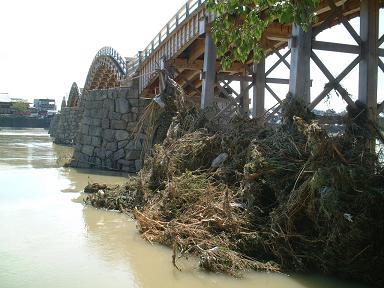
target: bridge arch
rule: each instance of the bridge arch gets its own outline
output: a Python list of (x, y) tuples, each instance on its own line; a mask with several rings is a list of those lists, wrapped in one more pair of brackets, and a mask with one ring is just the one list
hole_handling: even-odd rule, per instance
[(92, 90), (112, 88), (120, 86), (120, 80), (124, 78), (127, 72), (127, 67), (126, 62), (123, 57), (118, 54), (116, 50), (110, 47), (104, 47), (100, 49), (94, 58), (89, 70), (84, 87), (85, 90)]
[(76, 107), (78, 103), (80, 95), (79, 90), (79, 89), (76, 82), (74, 82), (71, 87), (69, 95), (67, 102), (67, 107)]

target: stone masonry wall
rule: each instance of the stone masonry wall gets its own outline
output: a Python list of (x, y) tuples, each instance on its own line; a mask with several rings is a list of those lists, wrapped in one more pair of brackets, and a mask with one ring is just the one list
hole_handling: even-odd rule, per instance
[(141, 158), (142, 144), (135, 142), (133, 132), (140, 114), (148, 100), (139, 98), (137, 88), (114, 88), (116, 89), (98, 90), (90, 91), (82, 96), (82, 101), (80, 109), (83, 109), (83, 116), (80, 123), (72, 166), (84, 168), (96, 168), (122, 170), (128, 172), (136, 172), (141, 169), (142, 163)]
[(61, 118), (61, 114), (55, 114), (51, 121), (50, 126), (48, 132), (49, 135), (54, 138), (57, 134), (57, 129), (59, 122)]
[(55, 115), (51, 122), (49, 132), (50, 136), (54, 138), (54, 143), (59, 144), (69, 145), (73, 145), (76, 141), (75, 140), (79, 127), (79, 123), (81, 118), (81, 110), (77, 107), (68, 107), (62, 109), (60, 113)]

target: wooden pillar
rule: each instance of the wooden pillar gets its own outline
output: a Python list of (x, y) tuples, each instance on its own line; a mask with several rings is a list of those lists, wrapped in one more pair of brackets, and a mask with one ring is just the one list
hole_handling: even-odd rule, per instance
[(258, 118), (263, 116), (265, 112), (265, 77), (266, 79), (265, 72), (265, 59), (262, 59), (259, 63), (254, 65), (253, 67), (254, 75), (255, 75), (253, 80), (255, 84), (253, 88), (253, 98), (252, 117), (254, 118)]
[(306, 104), (310, 104), (310, 88), (311, 84), (310, 77), (310, 59), (311, 51), (312, 33), (312, 29), (313, 28), (309, 27), (307, 32), (304, 32), (300, 26), (293, 24), (292, 28), (291, 49), (290, 79), (289, 86), (289, 90), (290, 94), (294, 97), (299, 97), (303, 98)]
[(359, 65), (359, 100), (365, 104), (366, 104), (369, 110), (369, 115), (370, 119), (376, 121), (377, 113), (377, 96), (378, 74), (378, 42), (379, 20), (379, 0), (361, 0), (360, 27), (360, 35), (362, 42), (362, 49), (361, 53), (362, 59)]
[[(241, 114), (245, 117), (249, 116), (249, 108), (250, 102), (249, 93), (249, 89), (247, 89), (247, 87), (249, 84), (250, 83), (244, 80), (240, 80), (240, 96), (241, 94), (240, 101), (240, 110)], [(242, 76), (248, 76), (248, 74), (246, 68), (244, 72), (243, 70)]]
[(201, 106), (201, 109), (204, 109), (208, 107), (213, 105), (214, 99), (214, 92), (216, 77), (216, 60), (217, 56), (216, 51), (216, 46), (210, 32), (206, 30), (205, 41), (205, 45), (204, 60), (202, 80)]
[(159, 89), (160, 93), (163, 93), (165, 91), (166, 87), (166, 83), (167, 79), (165, 69), (165, 58), (164, 56), (160, 58), (160, 62), (159, 79)]

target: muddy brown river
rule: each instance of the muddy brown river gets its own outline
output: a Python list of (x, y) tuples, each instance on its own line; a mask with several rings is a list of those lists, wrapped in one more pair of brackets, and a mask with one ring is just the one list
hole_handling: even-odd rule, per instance
[(171, 263), (171, 250), (160, 246), (151, 245), (140, 238), (134, 221), (127, 215), (84, 207), (79, 193), (88, 182), (123, 183), (127, 175), (97, 171), (60, 168), (57, 160), (71, 148), (54, 145), (45, 130), (33, 129), (25, 130), (10, 130), (0, 127), (0, 288), (25, 288), (66, 287), (71, 288), (126, 287), (249, 287), (272, 288), (306, 287), (311, 288), (334, 287), (364, 287), (351, 283), (347, 283), (315, 276), (293, 276), (259, 273), (252, 273), (245, 275), (244, 279), (235, 279), (228, 277), (199, 271), (194, 260), (181, 261), (182, 272), (175, 270)]

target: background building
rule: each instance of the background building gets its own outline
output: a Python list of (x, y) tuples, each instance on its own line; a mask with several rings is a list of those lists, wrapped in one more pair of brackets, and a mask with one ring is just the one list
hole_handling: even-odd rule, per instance
[(8, 93), (0, 93), (0, 114), (11, 114), (11, 108), (12, 104), (10, 99), (8, 95)]
[(38, 111), (43, 111), (56, 110), (56, 106), (55, 99), (34, 99), (34, 108), (38, 109)]

